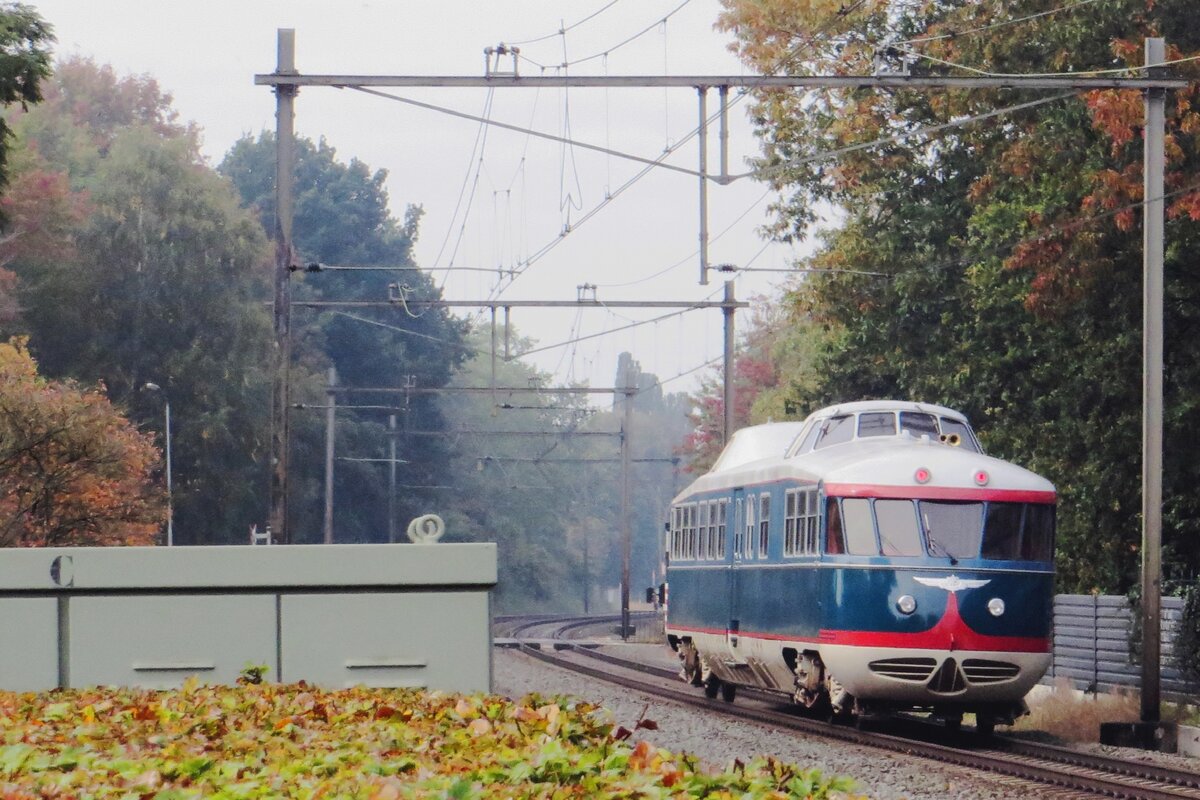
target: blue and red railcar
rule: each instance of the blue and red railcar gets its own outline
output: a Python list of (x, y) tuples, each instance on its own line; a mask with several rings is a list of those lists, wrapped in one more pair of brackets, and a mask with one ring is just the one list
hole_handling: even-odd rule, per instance
[(956, 726), (964, 713), (975, 713), (979, 730), (1010, 723), (1024, 711), (1023, 698), (1050, 665), (1055, 493), (1050, 482), (1018, 466), (984, 455), (965, 417), (951, 409), (920, 403), (873, 401), (823, 408), (801, 423), (766, 424), (738, 431), (713, 468), (673, 499), (667, 538), (668, 576), (667, 637), (682, 659), (684, 678), (732, 701), (738, 685), (789, 694), (797, 702), (837, 714), (871, 716), (903, 710), (928, 711)]

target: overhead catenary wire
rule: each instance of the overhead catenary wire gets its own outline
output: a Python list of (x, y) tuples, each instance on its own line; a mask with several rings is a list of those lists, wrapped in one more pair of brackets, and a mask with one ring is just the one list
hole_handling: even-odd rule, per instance
[(569, 25), (560, 25), (559, 29), (552, 33), (528, 39), (506, 42), (506, 44), (514, 46), (520, 46), (543, 42), (564, 35), (572, 30), (579, 27), (600, 15), (621, 1), (619, 0), (611, 0), (596, 11)]
[(892, 46), (907, 44), (915, 44), (964, 37), (1030, 21), (1094, 3), (1100, 0), (1077, 0), (1063, 6), (1031, 14), (1010, 20), (1006, 20), (960, 31), (952, 30), (947, 33), (897, 41), (888, 43)]
[[(1105, 75), (1118, 75), (1141, 72), (1151, 68), (1146, 66), (1135, 66), (1061, 72), (1027, 73), (1010, 73), (994, 72), (954, 62), (908, 48), (898, 47), (901, 52), (938, 64), (967, 72), (981, 77), (1000, 78), (1046, 78), (1069, 77), (1093, 77)], [(1156, 63), (1152, 68), (1161, 68), (1200, 60), (1200, 54)]]

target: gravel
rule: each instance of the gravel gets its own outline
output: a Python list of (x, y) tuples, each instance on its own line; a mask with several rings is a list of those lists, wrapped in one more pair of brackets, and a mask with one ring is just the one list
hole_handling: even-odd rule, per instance
[[(805, 736), (801, 733), (783, 733), (757, 724), (708, 715), (677, 704), (597, 682), (513, 651), (497, 649), (494, 653), (494, 692), (516, 699), (534, 691), (544, 695), (573, 695), (608, 708), (615, 722), (631, 729), (640, 718), (655, 720), (658, 730), (635, 732), (635, 739), (645, 738), (658, 747), (692, 754), (712, 767), (725, 767), (735, 759), (748, 760), (757, 755), (769, 755), (803, 767), (817, 767), (822, 773), (849, 776), (857, 781), (859, 791), (879, 800), (943, 800), (953, 798), (986, 800), (1050, 795), (1047, 787), (1021, 780), (990, 775), (894, 753)], [(673, 654), (663, 645), (636, 645), (644, 650), (645, 661), (675, 664)]]

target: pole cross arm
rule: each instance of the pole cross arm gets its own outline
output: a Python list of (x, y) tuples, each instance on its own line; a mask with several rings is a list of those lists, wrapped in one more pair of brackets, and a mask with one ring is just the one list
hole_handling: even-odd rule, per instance
[(566, 75), (523, 76), (489, 76), (282, 74), (255, 74), (255, 85), (282, 86), (496, 88), (546, 88), (665, 87), (694, 88), (709, 87), (721, 89), (797, 88), (810, 89), (828, 88), (955, 89), (999, 88), (1056, 90), (1135, 89), (1181, 89), (1191, 84), (1187, 79), (1166, 77), (1031, 76), (977, 76), (971, 77), (937, 76), (808, 75), (800, 76), (729, 75), (685, 76), (588, 76)]

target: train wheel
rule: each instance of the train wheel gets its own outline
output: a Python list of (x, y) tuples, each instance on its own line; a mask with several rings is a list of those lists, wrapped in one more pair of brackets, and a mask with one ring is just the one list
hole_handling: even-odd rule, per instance
[(730, 703), (734, 702), (736, 695), (737, 686), (734, 684), (726, 682), (720, 682), (720, 693), (723, 701)]
[(716, 698), (723, 685), (721, 680), (714, 675), (710, 675), (704, 684), (704, 692), (705, 696), (711, 699)]
[(996, 721), (994, 717), (983, 715), (977, 715), (976, 724), (975, 726), (977, 735), (981, 737), (991, 737), (994, 733)]
[(704, 682), (701, 656), (693, 643), (689, 642), (680, 647), (680, 656), (682, 663), (680, 678), (694, 686), (701, 686)]

